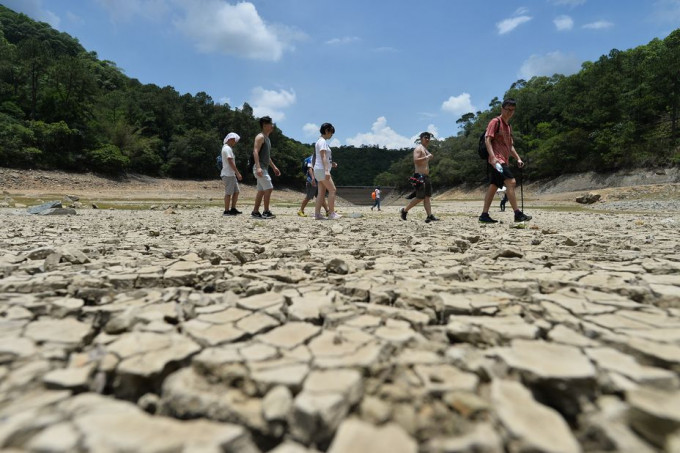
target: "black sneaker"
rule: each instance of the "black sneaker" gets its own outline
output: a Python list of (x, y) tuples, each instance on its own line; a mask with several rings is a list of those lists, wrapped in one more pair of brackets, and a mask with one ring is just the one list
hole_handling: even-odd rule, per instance
[(483, 213), (479, 218), (479, 222), (482, 223), (493, 224), (499, 222), (496, 220), (492, 219), (488, 213)]
[(430, 216), (429, 214), (425, 220), (426, 223), (429, 223), (433, 221), (439, 221), (440, 219), (436, 217), (432, 214)]
[(251, 213), (251, 217), (255, 218), (260, 219), (264, 216), (257, 211), (252, 211)]
[(223, 215), (224, 216), (231, 216), (233, 215), (230, 210), (224, 210)]
[(407, 211), (404, 210), (404, 208), (401, 208), (400, 211), (401, 220), (406, 221), (407, 219)]
[(261, 217), (264, 219), (272, 219), (276, 217), (271, 211), (268, 210), (263, 212)]
[(516, 222), (524, 222), (528, 221), (532, 219), (532, 216), (527, 215), (520, 211), (515, 213), (514, 220)]
[(235, 208), (232, 208), (229, 211), (231, 216), (232, 215), (239, 215), (243, 213)]

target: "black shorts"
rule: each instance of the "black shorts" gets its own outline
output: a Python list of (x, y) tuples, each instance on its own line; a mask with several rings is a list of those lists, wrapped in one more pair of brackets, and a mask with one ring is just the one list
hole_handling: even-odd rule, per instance
[(423, 199), (427, 197), (432, 197), (432, 187), (430, 179), (428, 175), (421, 175), (422, 181), (423, 179), (423, 184), (420, 184), (416, 189), (416, 199)]
[(487, 163), (487, 169), (489, 176), (489, 184), (501, 188), (505, 186), (505, 180), (511, 179), (515, 178), (510, 169), (508, 165), (504, 164), (502, 166), (503, 172), (501, 173), (497, 171), (494, 167)]

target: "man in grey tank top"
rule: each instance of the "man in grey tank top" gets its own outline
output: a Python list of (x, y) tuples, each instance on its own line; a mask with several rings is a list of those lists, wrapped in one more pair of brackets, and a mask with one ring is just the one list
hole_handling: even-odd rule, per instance
[[(272, 120), (269, 116), (265, 116), (259, 119), (261, 132), (255, 137), (253, 155), (254, 160), (253, 173), (257, 181), (257, 191), (254, 208), (251, 215), (254, 218), (270, 219), (275, 217), (270, 208), (270, 198), (273, 191), (273, 185), (268, 171), (268, 167), (272, 168), (276, 177), (281, 174), (279, 170), (271, 159), (271, 143), (269, 137), (274, 127)], [(260, 214), (259, 209), (262, 201), (264, 205), (264, 211)]]

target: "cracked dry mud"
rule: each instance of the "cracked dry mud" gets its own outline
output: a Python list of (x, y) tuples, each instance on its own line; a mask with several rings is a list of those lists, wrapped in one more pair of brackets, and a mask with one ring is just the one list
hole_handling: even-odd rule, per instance
[(223, 218), (218, 208), (131, 211), (80, 209), (76, 216), (45, 217), (22, 215), (24, 210), (0, 209), (0, 447), (8, 451), (65, 452), (374, 452), (477, 452), (680, 451), (680, 215), (677, 210), (627, 212), (621, 202), (613, 212), (533, 210), (534, 220), (524, 229), (510, 229), (510, 213), (492, 213), (506, 223), (483, 227), (475, 221), (480, 202), (434, 202), (440, 221), (425, 225), (421, 206), (414, 209), (405, 223), (399, 220), (395, 204), (376, 214), (365, 207), (343, 207), (344, 214), (359, 213), (364, 217), (322, 222), (296, 217), (296, 207), (278, 207), (276, 220), (254, 220), (244, 216)]

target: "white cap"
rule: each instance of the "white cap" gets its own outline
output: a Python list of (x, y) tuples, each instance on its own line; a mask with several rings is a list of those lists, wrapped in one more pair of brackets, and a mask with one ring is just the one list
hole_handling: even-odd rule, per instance
[(240, 137), (238, 134), (231, 132), (227, 134), (227, 135), (224, 139), (223, 143), (226, 144), (228, 140), (233, 138), (237, 144), (240, 139)]

